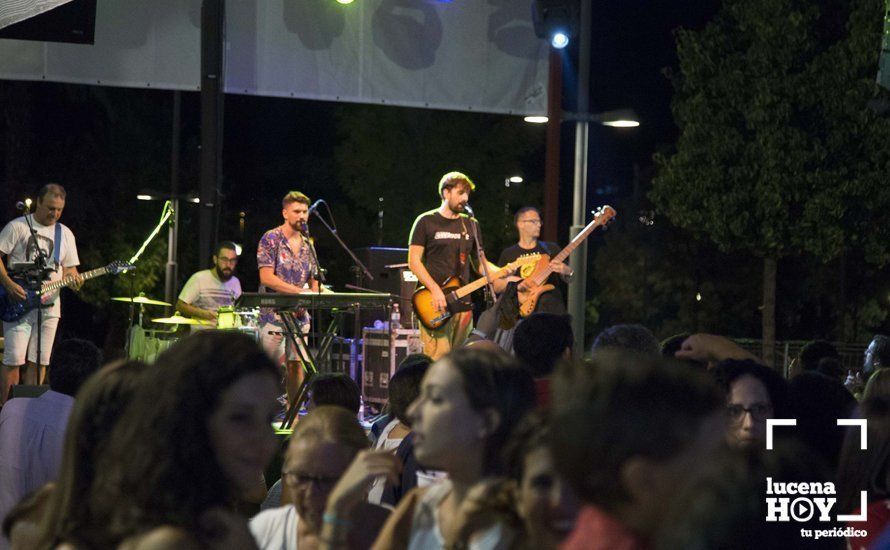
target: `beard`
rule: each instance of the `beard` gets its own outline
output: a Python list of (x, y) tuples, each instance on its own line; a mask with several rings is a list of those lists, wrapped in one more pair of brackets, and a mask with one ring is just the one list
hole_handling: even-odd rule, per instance
[(464, 204), (462, 203), (458, 203), (457, 205), (453, 205), (453, 206), (449, 204), (449, 209), (455, 214), (460, 214), (465, 213)]
[(228, 268), (222, 269), (216, 265), (215, 269), (216, 273), (220, 280), (227, 281), (232, 278), (233, 274), (233, 270)]

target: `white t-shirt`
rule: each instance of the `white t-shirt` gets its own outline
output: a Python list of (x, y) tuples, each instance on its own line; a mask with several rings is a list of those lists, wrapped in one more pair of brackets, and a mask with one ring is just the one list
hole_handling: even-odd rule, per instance
[(297, 550), (297, 528), (299, 517), (293, 504), (281, 507), (274, 508), (263, 511), (252, 518), (249, 523), (249, 527), (260, 550)]
[[(387, 438), (393, 429), (400, 425), (399, 419), (392, 419), (384, 428), (381, 432), (374, 446), (374, 450), (383, 450), (390, 451), (394, 453), (402, 442), (404, 438), (391, 439)], [(368, 495), (367, 501), (373, 504), (380, 505), (382, 500), (386, 480), (385, 475), (375, 478)]]
[[(55, 264), (54, 252), (55, 248), (59, 243), (55, 243), (55, 226), (45, 226), (36, 221), (32, 213), (30, 216), (37, 234), (37, 242), (39, 246), (45, 253), (50, 265), (54, 270), (50, 275), (50, 281), (57, 281), (63, 277), (62, 267), (68, 268), (78, 266), (79, 262), (74, 235), (64, 224), (59, 224), (62, 228), (61, 232), (60, 265)], [(7, 269), (11, 268), (13, 264), (32, 262), (37, 258), (37, 249), (24, 216), (12, 220), (0, 232), (0, 253), (7, 255)], [(59, 291), (55, 291), (46, 297), (46, 303), (52, 302), (52, 306), (44, 310), (45, 315), (58, 317), (60, 313), (60, 305), (57, 298)]]
[(179, 296), (179, 300), (198, 308), (214, 311), (223, 306), (232, 306), (235, 300), (241, 295), (242, 291), (239, 279), (233, 275), (228, 281), (221, 281), (211, 269), (206, 269), (195, 273), (188, 279)]

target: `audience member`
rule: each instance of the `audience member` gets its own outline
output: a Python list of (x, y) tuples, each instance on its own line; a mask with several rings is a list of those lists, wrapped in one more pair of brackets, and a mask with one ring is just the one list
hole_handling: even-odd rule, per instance
[(862, 436), (860, 427), (852, 427), (847, 430), (838, 470), (837, 505), (837, 513), (859, 515), (862, 511), (861, 493), (866, 491), (866, 522), (851, 522), (847, 525), (868, 533), (863, 537), (854, 537), (849, 540), (849, 547), (855, 550), (880, 547), (872, 545), (878, 538), (882, 531), (890, 526), (890, 400), (886, 397), (877, 397), (863, 402), (862, 409), (863, 415), (867, 422), (867, 449), (861, 449)]
[(762, 445), (766, 437), (766, 420), (770, 418), (791, 418), (788, 383), (775, 371), (751, 360), (741, 360), (729, 359), (720, 362), (710, 372), (724, 392), (726, 401), (727, 441), (731, 446), (740, 447)]
[[(394, 506), (402, 495), (417, 485), (417, 465), (413, 453), (413, 444), (409, 442), (399, 451), (410, 431), (410, 419), (407, 412), (411, 404), (419, 396), (421, 382), (429, 367), (429, 363), (416, 362), (399, 368), (390, 380), (388, 401), (393, 418), (383, 429), (374, 446), (374, 450), (394, 451), (397, 456), (401, 455), (403, 465), (398, 484), (389, 486), (390, 499), (386, 503)], [(385, 479), (381, 477), (375, 480), (368, 495), (369, 502), (380, 505), (384, 495)]]
[(667, 516), (653, 541), (656, 550), (781, 550), (809, 548), (843, 550), (843, 538), (803, 536), (802, 530), (828, 530), (839, 526), (831, 522), (821, 522), (818, 511), (810, 521), (766, 521), (771, 513), (767, 500), (767, 479), (782, 484), (793, 482), (810, 484), (830, 482), (828, 471), (809, 461), (805, 450), (797, 442), (786, 440), (777, 443), (773, 450), (767, 452), (764, 448), (724, 449), (709, 460), (696, 466), (696, 475), (686, 487), (663, 503)]
[(815, 340), (808, 343), (802, 347), (797, 357), (801, 372), (811, 372), (818, 371), (820, 361), (825, 358), (839, 359), (840, 356), (835, 346), (829, 342), (824, 340)]
[(0, 533), (4, 540), (3, 547), (12, 550), (31, 550), (38, 547), (40, 543), (40, 529), (49, 500), (55, 489), (55, 483), (51, 482), (44, 485), (36, 491), (28, 495), (12, 508), (2, 521), (2, 529)]
[[(531, 376), (504, 354), (462, 347), (432, 364), (423, 381), (420, 396), (408, 411), (414, 433), (415, 453), (419, 464), (448, 472), (449, 479), (431, 486), (416, 489), (404, 497), (387, 523), (374, 545), (376, 549), (397, 548), (438, 548), (451, 546), (460, 526), (457, 522), (462, 503), (474, 485), (485, 477), (505, 474), (505, 468), (500, 452), (512, 429), (525, 413), (534, 406), (534, 386)], [(482, 536), (499, 539), (498, 528)], [(339, 510), (329, 509), (334, 516), (339, 516)]]
[[(371, 471), (393, 477), (398, 468), (395, 458), (388, 452), (362, 452), (368, 449), (369, 443), (357, 419), (344, 408), (335, 406), (319, 406), (300, 420), (291, 439), (282, 473), (283, 480), (290, 490), (291, 502), (282, 507), (265, 510), (251, 520), (250, 528), (260, 549), (290, 550), (318, 547), (324, 522), (330, 519), (324, 511), (335, 487), (348, 470), (351, 475), (369, 465), (381, 465), (383, 469)], [(365, 502), (350, 502), (350, 506), (338, 506), (337, 520), (343, 529), (341, 542), (348, 548), (368, 548), (390, 512), (385, 509)], [(369, 475), (364, 478), (364, 489), (373, 477)], [(340, 505), (340, 496), (334, 496), (335, 502)]]
[(325, 373), (313, 375), (309, 383), (309, 409), (321, 406), (330, 405), (339, 406), (351, 411), (357, 415), (361, 405), (361, 393), (355, 381), (347, 375), (342, 373)]
[(725, 436), (725, 423), (719, 391), (706, 376), (681, 366), (667, 368), (662, 358), (638, 354), (598, 351), (591, 363), (563, 364), (554, 382), (553, 455), (558, 470), (576, 492), (584, 504), (573, 531), (562, 547), (567, 550), (584, 549), (643, 548), (652, 543), (652, 536), (660, 524), (668, 497), (680, 489), (697, 466), (708, 461), (710, 454), (720, 446)]
[(276, 398), (280, 393), (278, 370), (261, 348), (248, 336), (224, 331), (206, 330), (180, 340), (158, 357), (154, 367), (147, 371), (140, 389), (109, 437), (109, 443), (96, 464), (96, 479), (88, 497), (93, 528), (83, 546), (110, 548), (120, 545), (165, 544), (172, 546), (249, 547), (254, 543), (245, 519), (233, 512), (232, 505), (262, 482), (262, 472), (278, 446), (271, 423), (280, 406)]
[(513, 335), (513, 351), (520, 365), (529, 370), (535, 381), (538, 406), (549, 407), (550, 387), (550, 378), (558, 361), (570, 358), (574, 341), (570, 316), (550, 313), (534, 313), (517, 325)]
[(595, 338), (591, 350), (591, 354), (607, 348), (616, 348), (620, 350), (631, 351), (653, 357), (661, 357), (660, 343), (649, 329), (639, 324), (619, 324), (608, 327)]
[[(63, 454), (63, 445), (68, 418), (75, 401), (75, 396), (85, 380), (97, 370), (102, 362), (102, 353), (93, 343), (84, 340), (70, 339), (59, 343), (54, 350), (50, 363), (50, 389), (37, 398), (15, 398), (8, 401), (0, 411), (0, 518), (4, 517), (25, 496), (34, 492), (46, 483), (56, 479)], [(0, 549), (5, 542), (0, 537)]]
[(789, 395), (793, 413), (790, 417), (797, 419), (797, 424), (793, 431), (794, 435), (815, 451), (815, 458), (822, 458), (831, 470), (836, 470), (844, 436), (844, 426), (837, 426), (837, 419), (851, 418), (854, 414), (855, 399), (840, 381), (825, 376), (816, 372), (804, 372), (790, 381)]
[(881, 369), (871, 377), (865, 387), (863, 395), (863, 402), (878, 398), (890, 399), (890, 369)]
[(120, 361), (103, 367), (83, 385), (72, 410), (64, 443), (64, 453), (59, 472), (57, 488), (50, 499), (42, 526), (41, 542), (40, 547), (51, 548), (63, 543), (81, 544), (80, 535), (92, 529), (88, 496), (96, 476), (96, 464), (101, 454), (109, 443), (109, 436), (117, 422), (138, 392), (140, 376), (148, 366), (138, 361)]
[[(374, 419), (369, 433), (372, 443), (376, 442), (383, 428), (387, 426), (393, 419), (393, 417), (389, 409), (389, 404), (387, 403), (379, 415)], [(428, 356), (422, 353), (408, 354), (397, 366), (397, 371), (405, 367), (416, 364), (424, 364), (428, 366), (432, 363), (432, 359)]]
[(865, 351), (863, 367), (863, 373), (867, 379), (880, 369), (890, 367), (890, 337), (880, 334), (876, 334)]

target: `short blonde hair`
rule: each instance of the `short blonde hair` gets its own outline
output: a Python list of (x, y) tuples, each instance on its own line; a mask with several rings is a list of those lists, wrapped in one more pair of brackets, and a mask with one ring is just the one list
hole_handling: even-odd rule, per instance
[(468, 176), (460, 172), (454, 171), (444, 174), (439, 182), (438, 187), (439, 196), (442, 197), (444, 190), (453, 188), (460, 185), (464, 185), (471, 191), (475, 191), (475, 184)]
[(309, 197), (302, 193), (298, 191), (291, 191), (286, 194), (282, 200), (282, 207), (285, 208), (290, 204), (295, 202), (299, 202), (308, 205), (311, 203)]

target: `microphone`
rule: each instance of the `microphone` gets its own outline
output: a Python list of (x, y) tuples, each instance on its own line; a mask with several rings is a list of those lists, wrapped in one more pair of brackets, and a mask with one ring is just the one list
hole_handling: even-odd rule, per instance
[(15, 207), (17, 210), (22, 211), (26, 210), (26, 205), (24, 201), (20, 201), (16, 202)]
[(475, 217), (474, 211), (473, 210), (468, 203), (463, 205), (464, 210), (468, 213), (470, 217)]
[(310, 215), (318, 209), (318, 208), (324, 201), (323, 199), (319, 199), (313, 203), (309, 208), (307, 214)]
[(309, 234), (308, 224), (305, 222), (301, 222), (300, 226), (300, 230), (301, 234), (306, 235), (308, 236)]

